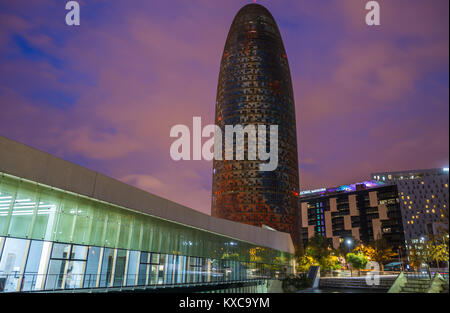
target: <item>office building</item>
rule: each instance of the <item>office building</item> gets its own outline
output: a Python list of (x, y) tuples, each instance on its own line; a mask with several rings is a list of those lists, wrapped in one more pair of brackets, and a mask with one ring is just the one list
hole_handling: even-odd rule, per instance
[(448, 168), (441, 168), (437, 169), (415, 170), (375, 173), (371, 174), (372, 179), (383, 182), (396, 184), (398, 189), (402, 214), (402, 220), (405, 232), (405, 239), (409, 248), (420, 245), (421, 241), (440, 234), (440, 229), (445, 228), (448, 230), (448, 215), (444, 212), (448, 212), (449, 198), (449, 193), (448, 189), (449, 181), (449, 172)]
[(350, 243), (349, 250), (353, 249), (357, 242), (368, 243), (383, 238), (396, 250), (404, 248), (404, 234), (399, 201), (396, 185), (390, 185), (374, 181), (367, 181), (361, 183), (346, 185), (335, 188), (324, 188), (311, 191), (301, 191), (300, 196), (300, 208), (301, 222), (299, 226), (302, 231), (303, 243), (305, 247), (309, 239), (316, 235), (320, 235), (329, 239), (330, 243), (336, 249), (343, 244)]

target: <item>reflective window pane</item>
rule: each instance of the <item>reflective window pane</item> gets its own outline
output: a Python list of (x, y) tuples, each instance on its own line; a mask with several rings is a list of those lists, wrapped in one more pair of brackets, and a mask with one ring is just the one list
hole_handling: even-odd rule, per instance
[(101, 248), (99, 247), (89, 247), (89, 250), (87, 262), (85, 273), (84, 282), (84, 287), (87, 288), (92, 288), (96, 286), (100, 256)]
[(70, 244), (59, 243), (55, 243), (53, 246), (51, 258), (54, 259), (68, 259), (69, 257), (70, 250), (71, 246)]
[(30, 245), (29, 253), (28, 254), (27, 261), (24, 273), (22, 291), (31, 291), (41, 289), (35, 284), (38, 282), (39, 274), (38, 272), (41, 259), (41, 256), (44, 243), (43, 241), (39, 241), (33, 240)]
[(45, 285), (45, 289), (48, 290), (54, 290), (61, 289), (63, 281), (65, 268), (67, 264), (68, 261), (60, 259), (52, 259), (49, 263), (46, 283)]
[(0, 264), (0, 291), (16, 291), (18, 287), (19, 281), (22, 264), (26, 252), (27, 244), (27, 240), (21, 239), (11, 238), (7, 238), (5, 243), (1, 257)]
[(131, 286), (135, 285), (136, 275), (137, 275), (138, 265), (137, 261), (138, 261), (139, 252), (137, 251), (130, 251), (129, 254), (128, 264), (127, 275), (127, 281), (126, 286)]
[(117, 250), (117, 254), (115, 267), (114, 280), (114, 286), (121, 286), (123, 285), (125, 269), (127, 251), (125, 250)]
[(114, 249), (106, 248), (105, 247), (103, 254), (102, 266), (101, 270), (100, 281), (99, 287), (107, 287), (111, 286), (111, 279), (113, 263), (114, 255)]

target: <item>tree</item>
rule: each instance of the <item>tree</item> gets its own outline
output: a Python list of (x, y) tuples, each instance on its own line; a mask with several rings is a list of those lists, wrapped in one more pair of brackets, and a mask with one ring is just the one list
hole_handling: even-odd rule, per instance
[(397, 253), (394, 253), (392, 247), (388, 245), (387, 241), (383, 238), (381, 238), (374, 241), (369, 245), (372, 248), (367, 250), (368, 252), (368, 256), (370, 260), (375, 261), (380, 265), (382, 272), (384, 269), (384, 263), (390, 261), (393, 257), (397, 256)]
[(319, 260), (330, 255), (332, 251), (331, 246), (327, 238), (323, 236), (319, 235), (315, 235), (315, 236), (311, 238), (306, 249), (306, 254), (312, 256), (314, 259)]
[(329, 255), (328, 257), (324, 257), (320, 260), (319, 265), (324, 269), (333, 270), (340, 269), (341, 267), (338, 256), (334, 255)]
[(361, 269), (365, 268), (369, 260), (368, 259), (364, 254), (360, 253), (348, 253), (346, 257), (347, 262), (350, 264), (351, 264), (351, 272), (353, 268), (358, 269), (358, 273), (359, 273)]
[(431, 267), (430, 264), (434, 261), (439, 269), (439, 262), (448, 262), (449, 255), (448, 250), (448, 245), (445, 238), (440, 239), (440, 236), (430, 236), (428, 240), (427, 240), (422, 244), (425, 262)]
[(364, 254), (371, 262), (371, 256), (375, 255), (375, 250), (369, 245), (365, 245), (361, 243), (351, 252), (358, 254), (359, 253)]
[(410, 251), (409, 258), (410, 264), (414, 269), (416, 271), (421, 267), (424, 262), (424, 259), (422, 255), (417, 250), (414, 246)]
[(448, 262), (449, 256), (448, 247), (446, 243), (440, 243), (442, 244), (435, 245), (432, 255), (433, 258), (436, 262), (438, 268), (439, 268), (439, 264), (441, 261), (444, 262)]
[(326, 237), (317, 235), (311, 238), (303, 254), (297, 256), (297, 269), (301, 272), (306, 272), (310, 266), (315, 266), (320, 265), (321, 269), (336, 269), (340, 267), (339, 263), (338, 258), (335, 253), (331, 247), (330, 243)]
[(304, 254), (306, 255), (300, 256), (297, 260), (297, 270), (300, 272), (307, 272), (310, 266), (315, 266), (319, 265), (318, 261), (313, 258), (312, 256), (308, 255)]

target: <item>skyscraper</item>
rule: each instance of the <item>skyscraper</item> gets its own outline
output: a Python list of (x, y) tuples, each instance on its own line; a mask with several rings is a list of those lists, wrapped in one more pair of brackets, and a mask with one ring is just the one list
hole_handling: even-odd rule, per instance
[[(221, 62), (217, 94), (215, 122), (224, 133), (225, 125), (267, 125), (278, 125), (278, 167), (273, 171), (259, 171), (259, 165), (267, 162), (258, 160), (248, 160), (247, 153), (244, 161), (232, 160), (215, 160), (213, 166), (212, 211), (213, 216), (258, 226), (266, 225), (277, 230), (292, 233), (294, 242), (296, 229), (295, 213), (298, 208), (298, 200), (299, 184), (295, 108), (290, 72), (286, 53), (278, 27), (270, 12), (263, 6), (256, 4), (249, 4), (242, 8), (235, 17), (227, 38)], [(248, 151), (246, 143), (244, 151)]]

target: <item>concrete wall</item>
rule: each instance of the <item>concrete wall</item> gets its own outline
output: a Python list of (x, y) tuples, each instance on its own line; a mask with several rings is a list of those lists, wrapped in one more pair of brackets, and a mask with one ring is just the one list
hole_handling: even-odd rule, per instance
[(213, 217), (149, 193), (111, 178), (38, 150), (29, 147), (22, 144), (0, 136), (0, 171), (9, 174), (40, 183), (100, 200), (136, 211), (212, 232), (221, 235), (290, 253), (294, 253), (293, 243), (289, 234), (238, 223)]

